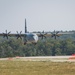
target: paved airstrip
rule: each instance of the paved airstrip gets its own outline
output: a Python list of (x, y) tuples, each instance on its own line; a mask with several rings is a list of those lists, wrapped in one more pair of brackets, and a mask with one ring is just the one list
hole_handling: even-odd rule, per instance
[(0, 60), (4, 60), (17, 61), (44, 61), (57, 62), (75, 62), (75, 56), (38, 56), (26, 57), (21, 57), (17, 56), (15, 57), (4, 58), (0, 58)]

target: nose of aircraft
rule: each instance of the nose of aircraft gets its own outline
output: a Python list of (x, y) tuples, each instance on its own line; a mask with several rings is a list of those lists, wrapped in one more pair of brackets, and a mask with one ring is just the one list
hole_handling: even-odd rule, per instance
[(36, 43), (38, 41), (38, 37), (35, 33), (34, 35), (34, 39)]

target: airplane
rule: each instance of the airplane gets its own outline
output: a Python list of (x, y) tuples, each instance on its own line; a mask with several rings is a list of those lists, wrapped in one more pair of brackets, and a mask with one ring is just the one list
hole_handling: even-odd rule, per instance
[(42, 31), (44, 32), (29, 32), (27, 31), (26, 18), (25, 21), (25, 33), (21, 33), (23, 32), (21, 30), (19, 34), (18, 30), (17, 33), (6, 32), (8, 31), (6, 29), (5, 33), (0, 33), (0, 36), (3, 36), (3, 38), (7, 38), (7, 40), (9, 36), (17, 37), (17, 39), (20, 39), (18, 38), (23, 39), (24, 43), (24, 45), (28, 43), (37, 44), (37, 43), (39, 39), (40, 36), (42, 39), (43, 39), (49, 36), (54, 37), (56, 40), (56, 37), (58, 37), (63, 34), (70, 34), (68, 33), (62, 33), (56, 32), (54, 31), (53, 33), (47, 32)]

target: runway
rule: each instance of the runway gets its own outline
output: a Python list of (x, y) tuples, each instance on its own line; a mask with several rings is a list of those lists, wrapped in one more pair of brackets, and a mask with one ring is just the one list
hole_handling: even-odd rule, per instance
[(0, 60), (5, 60), (18, 61), (43, 61), (56, 62), (75, 62), (75, 56), (38, 56), (26, 57), (21, 57), (17, 56), (15, 57), (4, 58), (0, 58)]

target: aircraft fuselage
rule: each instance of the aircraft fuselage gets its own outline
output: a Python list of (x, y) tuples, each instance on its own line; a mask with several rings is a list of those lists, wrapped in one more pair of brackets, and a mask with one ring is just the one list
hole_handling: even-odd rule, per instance
[(36, 34), (32, 33), (26, 33), (25, 32), (24, 43), (26, 42), (27, 43), (37, 43), (38, 39), (38, 36)]

